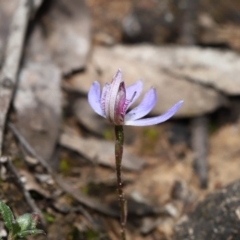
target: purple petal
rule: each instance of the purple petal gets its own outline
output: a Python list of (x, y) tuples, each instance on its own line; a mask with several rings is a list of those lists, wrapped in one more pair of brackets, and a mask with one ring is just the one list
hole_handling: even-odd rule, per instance
[(122, 83), (122, 74), (121, 69), (118, 69), (115, 75), (113, 76), (112, 83), (116, 84), (114, 85), (119, 85), (120, 83), (121, 81)]
[(106, 115), (106, 102), (107, 94), (109, 93), (110, 89), (110, 84), (108, 83), (106, 83), (103, 87), (101, 96), (100, 101), (101, 108), (104, 115), (105, 117)]
[[(126, 88), (126, 99), (128, 100), (132, 100), (129, 104), (128, 107), (129, 108), (140, 95), (142, 91), (142, 88), (143, 84), (141, 80), (140, 80), (135, 83), (131, 85)], [(134, 95), (135, 91), (136, 93), (134, 97)], [(132, 98), (133, 96), (133, 99)]]
[[(104, 112), (106, 117), (110, 122), (114, 123), (115, 115), (115, 109), (117, 98), (119, 91), (120, 87), (122, 84), (123, 83), (122, 78), (122, 73), (120, 69), (118, 69), (118, 70), (114, 76), (111, 83), (106, 91)], [(124, 84), (123, 87), (125, 88)]]
[(151, 88), (144, 96), (144, 97), (141, 103), (136, 107), (126, 114), (125, 119), (125, 121), (132, 121), (140, 118), (148, 114), (152, 109), (155, 105), (157, 100), (157, 97), (156, 92), (154, 88)]
[(139, 126), (146, 126), (158, 124), (163, 122), (167, 120), (173, 116), (178, 110), (182, 104), (183, 102), (184, 101), (180, 101), (177, 103), (171, 108), (168, 111), (161, 115), (156, 117), (149, 118), (143, 119), (132, 121), (128, 121), (124, 124), (126, 125)]
[(124, 122), (124, 118), (125, 114), (128, 104), (128, 102), (126, 100), (126, 90), (124, 82), (121, 82), (117, 95), (115, 102), (115, 104), (113, 112), (113, 122), (117, 125), (122, 125)]
[(100, 85), (96, 80), (92, 85), (89, 91), (88, 96), (88, 101), (93, 110), (98, 114), (104, 117), (104, 114), (101, 108), (100, 97)]

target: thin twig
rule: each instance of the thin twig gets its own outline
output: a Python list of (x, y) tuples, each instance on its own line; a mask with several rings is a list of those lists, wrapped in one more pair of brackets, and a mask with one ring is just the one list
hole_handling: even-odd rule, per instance
[(82, 194), (75, 189), (63, 179), (55, 173), (46, 160), (39, 156), (35, 151), (20, 133), (14, 126), (14, 125), (9, 123), (8, 125), (11, 130), (14, 134), (20, 143), (28, 153), (32, 155), (32, 157), (36, 158), (39, 162), (47, 171), (52, 177), (60, 188), (66, 193), (70, 195), (79, 202), (84, 205), (90, 208), (99, 212), (110, 216), (117, 217), (117, 212), (105, 205), (96, 201), (96, 200)]
[(44, 217), (41, 211), (38, 207), (33, 199), (30, 194), (28, 190), (26, 190), (25, 185), (22, 183), (21, 178), (18, 173), (15, 167), (12, 163), (12, 161), (8, 158), (10, 157), (1, 157), (0, 160), (1, 158), (0, 162), (4, 165), (7, 170), (13, 174), (15, 183), (21, 190), (26, 200), (32, 211), (33, 212), (37, 213), (39, 215), (41, 222), (44, 227), (46, 227), (46, 222)]
[[(195, 117), (191, 120), (192, 126), (191, 133), (192, 131), (192, 144), (194, 155), (194, 169), (199, 178), (200, 182), (201, 188), (207, 188), (208, 182), (208, 165), (207, 158), (208, 148), (207, 150), (208, 144), (207, 119), (207, 116), (202, 115)], [(197, 40), (197, 33), (198, 27), (197, 20), (199, 9), (199, 0), (183, 0), (181, 6), (182, 4), (182, 19), (183, 17), (181, 36), (181, 43), (188, 46), (196, 44)]]
[(127, 211), (127, 206), (123, 191), (123, 187), (121, 173), (121, 166), (123, 150), (124, 134), (123, 130), (123, 126), (119, 125), (121, 126), (115, 126), (115, 134), (116, 138), (115, 147), (116, 169), (117, 181), (117, 188), (119, 201), (120, 209), (120, 213), (121, 233), (121, 238), (122, 240), (126, 240), (126, 234), (125, 227), (126, 229)]
[(192, 45), (196, 44), (196, 38), (198, 27), (197, 21), (199, 14), (198, 16), (199, 4), (199, 0), (182, 0), (180, 5), (181, 7), (181, 13), (182, 23), (180, 35), (180, 40), (182, 44), (187, 45)]
[(11, 25), (10, 29), (10, 33), (7, 40), (6, 49), (2, 66), (0, 74), (0, 156), (2, 156), (3, 137), (4, 133), (5, 125), (9, 108), (11, 103), (12, 97), (17, 84), (17, 76), (22, 55), (23, 48), (26, 32), (32, 9), (32, 7), (36, 7), (36, 8), (40, 6), (41, 1), (37, 0), (37, 3), (33, 2), (34, 0), (19, 0), (19, 3), (14, 14)]
[(200, 181), (200, 186), (203, 188), (207, 188), (208, 182), (208, 164), (207, 160), (208, 152), (208, 120), (207, 116), (200, 116), (193, 119), (192, 120), (192, 146), (194, 154), (194, 164), (193, 162), (194, 169)]

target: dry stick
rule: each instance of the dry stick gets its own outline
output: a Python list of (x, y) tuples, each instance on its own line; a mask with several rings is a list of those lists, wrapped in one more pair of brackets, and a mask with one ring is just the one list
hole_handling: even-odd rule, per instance
[(16, 89), (17, 81), (17, 76), (19, 69), (20, 62), (22, 54), (23, 48), (26, 32), (32, 9), (40, 6), (41, 2), (40, 0), (19, 0), (19, 3), (14, 14), (11, 25), (10, 29), (10, 33), (8, 37), (4, 59), (1, 70), (0, 75), (0, 156), (2, 156), (3, 138), (5, 126), (6, 121), (8, 112), (11, 102), (14, 90)]
[(123, 187), (121, 173), (121, 166), (123, 151), (124, 134), (123, 130), (123, 126), (115, 126), (115, 134), (116, 138), (115, 147), (116, 169), (117, 181), (117, 188), (119, 200), (120, 209), (120, 213), (121, 233), (121, 238), (122, 240), (126, 240), (126, 231), (125, 231), (127, 216), (127, 206), (123, 191)]
[(182, 0), (181, 4), (181, 8), (182, 26), (180, 34), (180, 40), (182, 44), (187, 45), (192, 45), (196, 44), (196, 39), (198, 24), (197, 25), (198, 18), (199, 0), (193, 0), (195, 1), (189, 0)]
[[(14, 126), (14, 125), (9, 123), (8, 125), (9, 127), (26, 151), (39, 161), (39, 162), (47, 171), (52, 177), (60, 188), (66, 193), (67, 193), (82, 204), (101, 213), (114, 217), (117, 217), (117, 212), (105, 205), (100, 203), (94, 199), (88, 197), (76, 191), (70, 184), (66, 183), (66, 181), (57, 175), (52, 169), (45, 159), (38, 155), (35, 151), (25, 139)], [(84, 208), (83, 210), (83, 215), (84, 213)]]
[(200, 185), (202, 188), (206, 188), (208, 184), (208, 164), (207, 160), (208, 152), (208, 117), (203, 115), (203, 116), (196, 117), (191, 121), (192, 127), (192, 146), (194, 153), (194, 164), (193, 162), (194, 169), (200, 181)]
[(26, 200), (32, 211), (38, 214), (40, 218), (41, 222), (44, 227), (46, 227), (46, 222), (44, 217), (40, 210), (35, 203), (35, 202), (32, 198), (30, 194), (26, 189), (23, 183), (22, 182), (20, 177), (15, 167), (12, 163), (10, 159), (7, 157), (1, 157), (0, 160), (0, 162), (4, 165), (6, 169), (14, 175), (14, 179), (17, 186), (21, 189)]
[[(17, 76), (21, 59), (24, 41), (27, 28), (32, 7), (30, 0), (19, 0), (18, 7), (17, 7), (13, 17), (7, 42), (6, 46), (6, 50), (0, 74), (0, 158), (2, 155), (3, 139), (5, 124), (7, 117), (8, 112), (14, 91), (16, 87), (17, 81)], [(19, 176), (14, 166), (8, 158), (7, 158), (4, 164), (7, 169), (14, 174), (16, 182), (23, 192), (25, 198), (32, 210), (39, 213), (40, 218), (43, 225), (46, 226), (45, 220), (29, 193), (25, 188), (21, 181)], [(41, 0), (35, 0), (37, 3), (34, 2), (35, 12), (41, 4)]]
[[(207, 116), (203, 115), (198, 117), (193, 118), (191, 122), (192, 126), (191, 132), (192, 136), (192, 143), (194, 155), (194, 169), (199, 178), (201, 187), (206, 188), (208, 184), (208, 163), (207, 159), (208, 151), (208, 136), (207, 129), (208, 127), (207, 122), (208, 124)], [(199, 9), (199, 0), (183, 0), (182, 8), (183, 24), (181, 34), (181, 42), (187, 46), (196, 44), (196, 39), (198, 27), (197, 20)]]

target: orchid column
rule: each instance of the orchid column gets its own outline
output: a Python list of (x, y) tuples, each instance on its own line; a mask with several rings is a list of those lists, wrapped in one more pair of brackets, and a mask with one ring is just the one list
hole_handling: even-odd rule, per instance
[(151, 88), (144, 96), (143, 99), (139, 105), (128, 112), (127, 111), (134, 101), (138, 98), (142, 91), (142, 81), (138, 81), (126, 88), (122, 76), (121, 70), (118, 70), (114, 76), (111, 83), (106, 83), (103, 88), (101, 94), (100, 85), (96, 80), (92, 85), (88, 94), (88, 100), (90, 105), (96, 113), (107, 119), (110, 122), (115, 125), (115, 129), (116, 139), (115, 148), (116, 170), (119, 202), (121, 211), (120, 217), (121, 225), (121, 239), (125, 240), (126, 238), (125, 228), (127, 215), (127, 208), (124, 196), (121, 177), (121, 166), (123, 150), (124, 133), (123, 132), (123, 125), (142, 126), (147, 126), (161, 123), (172, 117), (182, 105), (183, 101), (180, 101), (162, 115), (149, 118), (141, 118), (145, 116), (152, 110), (156, 103), (157, 99), (155, 88)]

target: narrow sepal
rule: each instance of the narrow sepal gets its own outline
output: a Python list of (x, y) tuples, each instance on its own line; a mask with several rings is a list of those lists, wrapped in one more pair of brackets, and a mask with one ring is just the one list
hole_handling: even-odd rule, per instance
[(159, 116), (148, 118), (136, 120), (131, 121), (127, 121), (125, 124), (125, 125), (140, 126), (146, 126), (155, 125), (166, 121), (170, 118), (177, 112), (181, 105), (182, 105), (183, 101), (180, 101), (177, 103), (171, 108), (166, 112), (163, 114)]

